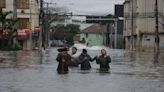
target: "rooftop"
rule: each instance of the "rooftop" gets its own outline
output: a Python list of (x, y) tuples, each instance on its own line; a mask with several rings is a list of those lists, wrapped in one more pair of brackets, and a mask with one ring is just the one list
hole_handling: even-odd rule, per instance
[(106, 30), (106, 26), (98, 24), (94, 24), (90, 26), (81, 31), (83, 33), (97, 33), (108, 32)]

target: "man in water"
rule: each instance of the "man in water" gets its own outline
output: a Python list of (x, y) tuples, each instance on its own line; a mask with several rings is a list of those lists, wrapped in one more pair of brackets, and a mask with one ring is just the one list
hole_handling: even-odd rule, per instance
[(70, 67), (78, 67), (77, 56), (77, 48), (76, 47), (72, 47), (72, 50), (70, 54), (71, 56), (71, 62), (69, 64)]
[(68, 72), (68, 65), (71, 60), (71, 56), (69, 55), (67, 51), (69, 50), (66, 48), (60, 48), (59, 50), (58, 48), (59, 54), (58, 54), (56, 59), (57, 61), (58, 62), (59, 62), (57, 70), (59, 74), (64, 74)]
[(91, 69), (91, 65), (89, 61), (93, 61), (97, 58), (93, 58), (93, 60), (88, 53), (87, 55), (87, 50), (85, 49), (83, 49), (81, 54), (78, 58), (79, 64), (81, 64), (81, 70), (87, 70)]

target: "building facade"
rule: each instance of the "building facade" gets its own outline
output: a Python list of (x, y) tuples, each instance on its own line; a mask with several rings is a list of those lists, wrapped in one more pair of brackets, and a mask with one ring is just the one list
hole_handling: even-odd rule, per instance
[(107, 41), (106, 36), (107, 31), (106, 26), (98, 24), (94, 24), (89, 27), (81, 31), (80, 37), (81, 41), (83, 39), (85, 39), (85, 44), (88, 46), (93, 46), (100, 45), (98, 46), (102, 45), (106, 45), (106, 39)]
[[(124, 5), (124, 35), (126, 43), (126, 48), (129, 48), (141, 51), (149, 50), (153, 50), (155, 42), (155, 0), (125, 0)], [(164, 0), (157, 0), (158, 2), (158, 10), (159, 16), (158, 14), (159, 25), (160, 43), (160, 49), (164, 49), (164, 39), (163, 41), (164, 35)]]
[[(22, 45), (24, 49), (31, 49), (36, 46), (37, 41), (35, 37), (36, 37), (36, 32), (40, 31), (38, 30), (39, 24), (39, 5), (38, 0), (0, 0), (0, 10), (1, 8), (4, 12), (7, 11), (7, 12), (10, 11), (12, 12), (11, 16), (8, 16), (12, 18), (14, 17), (14, 12), (16, 15), (15, 14), (17, 21), (18, 38), (17, 36), (17, 38), (18, 42)], [(17, 9), (14, 9), (15, 8)]]

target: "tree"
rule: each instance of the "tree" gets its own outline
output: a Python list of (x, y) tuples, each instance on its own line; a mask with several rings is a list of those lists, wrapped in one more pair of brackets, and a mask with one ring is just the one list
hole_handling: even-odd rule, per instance
[(53, 38), (54, 36), (54, 40), (55, 39), (62, 40), (66, 40), (67, 42), (72, 44), (73, 43), (73, 39), (76, 34), (80, 33), (80, 27), (79, 29), (80, 26), (79, 25), (71, 24), (66, 25), (66, 26), (62, 24), (59, 24), (54, 27), (53, 28), (53, 36), (52, 34), (53, 37), (50, 38)]
[(85, 38), (82, 38), (79, 42), (83, 44), (87, 42), (86, 41)]
[(16, 27), (13, 25), (15, 25), (17, 21), (12, 19), (8, 19), (8, 23), (6, 27), (7, 29), (7, 34), (8, 32), (7, 36), (8, 40), (8, 45), (11, 46), (12, 44), (13, 37), (14, 39), (16, 36), (17, 30), (13, 27)]
[(64, 40), (64, 36), (66, 32), (65, 31), (65, 26), (63, 24), (59, 24), (53, 27), (53, 31), (52, 34), (53, 34), (51, 38), (53, 39), (51, 40), (55, 39)]
[(76, 34), (80, 33), (80, 28), (79, 27), (81, 26), (73, 24), (68, 24), (67, 26), (66, 24), (66, 29), (65, 40), (71, 43), (73, 43), (73, 39)]
[(3, 12), (1, 9), (0, 12), (0, 26), (1, 30), (0, 31), (2, 35), (1, 36), (1, 46), (3, 49), (6, 42), (5, 40), (7, 39), (8, 41), (7, 45), (10, 45), (11, 47), (12, 43), (12, 39), (16, 36), (15, 32), (16, 34), (16, 30), (14, 28), (15, 23), (16, 25), (16, 20), (7, 18), (8, 16), (9, 15), (13, 12)]

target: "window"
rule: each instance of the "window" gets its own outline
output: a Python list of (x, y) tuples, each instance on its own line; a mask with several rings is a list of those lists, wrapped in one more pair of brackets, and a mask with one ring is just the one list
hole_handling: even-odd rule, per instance
[(24, 29), (29, 27), (29, 18), (18, 18), (18, 28), (20, 29)]
[(29, 0), (16, 0), (17, 2), (17, 9), (29, 9)]
[(88, 33), (86, 33), (86, 38), (88, 38)]
[(147, 38), (146, 41), (150, 41), (150, 38)]
[(6, 0), (0, 0), (0, 8), (5, 8), (6, 6)]

